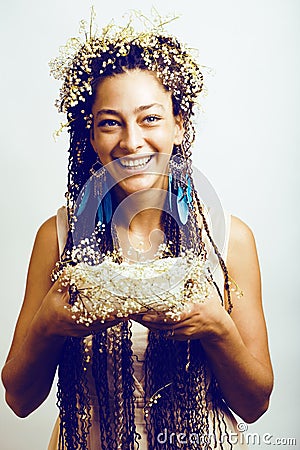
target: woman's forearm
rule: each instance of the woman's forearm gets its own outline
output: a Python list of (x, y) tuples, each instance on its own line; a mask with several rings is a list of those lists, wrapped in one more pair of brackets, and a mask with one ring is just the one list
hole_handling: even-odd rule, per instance
[(25, 417), (33, 411), (45, 400), (49, 393), (53, 382), (60, 353), (64, 343), (64, 338), (60, 336), (44, 336), (33, 323), (30, 328), (22, 346), (17, 353), (7, 361), (2, 371), (2, 378), (6, 391), (6, 400), (8, 404), (19, 417)]
[(205, 351), (210, 362), (211, 368), (217, 380), (225, 400), (229, 407), (244, 420), (249, 423), (253, 422), (259, 418), (266, 410), (269, 402), (269, 398), (273, 385), (273, 375), (271, 367), (262, 364), (259, 360), (254, 357), (244, 343), (233, 321), (229, 319), (227, 330), (218, 338), (203, 340), (202, 344)]

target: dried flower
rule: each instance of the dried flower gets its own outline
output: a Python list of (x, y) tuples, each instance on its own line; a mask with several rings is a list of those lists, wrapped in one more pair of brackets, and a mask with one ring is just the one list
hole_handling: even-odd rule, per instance
[[(165, 30), (165, 26), (177, 17), (163, 19), (155, 11), (152, 22), (139, 12), (132, 12), (124, 26), (117, 25), (113, 22), (103, 28), (101, 34), (93, 30), (94, 11), (92, 10), (91, 22), (88, 31), (86, 22), (81, 21), (80, 32), (81, 37), (69, 39), (65, 46), (61, 47), (59, 56), (50, 62), (51, 74), (57, 79), (63, 81), (59, 99), (55, 102), (60, 112), (68, 113), (68, 119), (76, 119), (73, 109), (80, 105), (76, 110), (76, 114), (83, 114), (89, 127), (91, 126), (91, 117), (85, 113), (85, 104), (92, 92), (92, 85), (95, 80), (107, 72), (115, 69), (117, 59), (128, 56), (132, 46), (138, 46), (141, 50), (141, 56), (147, 69), (154, 72), (168, 90), (172, 91), (173, 96), (179, 102), (182, 115), (190, 115), (200, 93), (203, 89), (203, 76), (198, 63), (196, 52), (178, 41), (174, 36), (170, 36)], [(97, 71), (94, 67), (94, 60), (97, 60)], [(138, 29), (141, 24), (142, 30)]]
[(201, 302), (210, 297), (211, 293), (207, 262), (201, 257), (192, 255), (192, 251), (186, 251), (185, 256), (160, 258), (145, 262), (130, 263), (125, 260), (121, 264), (116, 262), (116, 254), (107, 254), (100, 264), (92, 265), (85, 262), (81, 262), (75, 265), (67, 264), (64, 268), (60, 278), (63, 285), (69, 285), (71, 292), (75, 293), (76, 299), (71, 308), (77, 322), (86, 324), (87, 326), (96, 320), (104, 321), (113, 316), (121, 318), (134, 314), (139, 314), (154, 311), (159, 314), (163, 314), (165, 318), (175, 320), (179, 318), (180, 314), (193, 303)]

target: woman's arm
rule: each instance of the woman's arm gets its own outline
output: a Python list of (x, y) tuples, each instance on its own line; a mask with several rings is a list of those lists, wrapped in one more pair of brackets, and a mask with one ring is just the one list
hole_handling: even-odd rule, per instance
[(273, 384), (273, 375), (268, 348), (267, 335), (261, 299), (261, 286), (259, 266), (253, 232), (241, 221), (233, 216), (230, 236), (227, 263), (229, 273), (243, 291), (244, 295), (242, 298), (237, 298), (233, 295), (234, 306), (231, 315), (227, 313), (216, 296), (199, 305), (193, 305), (192, 311), (182, 316), (181, 321), (172, 325), (153, 322), (153, 317), (148, 317), (152, 322), (147, 325), (153, 329), (172, 329), (174, 333), (172, 338), (180, 340), (193, 339), (200, 339), (209, 360), (211, 368), (218, 382), (228, 406), (246, 422), (252, 422), (256, 420), (264, 413), (267, 408)]
[(217, 333), (202, 340), (203, 346), (211, 363), (212, 369), (218, 381), (227, 404), (246, 422), (254, 422), (267, 410), (273, 385), (273, 375), (269, 352), (266, 327), (262, 305), (261, 290), (261, 279), (255, 241), (251, 230), (239, 219), (232, 217), (232, 223), (228, 250), (227, 265), (229, 273), (243, 291), (244, 295), (240, 298), (233, 297), (234, 305), (231, 315), (224, 317), (224, 322)]
[(72, 318), (72, 314), (68, 306), (69, 297), (67, 288), (62, 289), (58, 281), (52, 284), (51, 279), (51, 273), (59, 257), (56, 227), (56, 218), (53, 217), (42, 225), (37, 234), (29, 266), (25, 295), (20, 314), (17, 323), (11, 348), (8, 355), (6, 363), (2, 371), (2, 378), (6, 391), (6, 399), (8, 404), (18, 416), (25, 417), (37, 408), (47, 397), (51, 388), (59, 359), (66, 336), (82, 337), (90, 334), (92, 330), (99, 330), (119, 322), (112, 319), (105, 324), (97, 323), (88, 328), (84, 325), (77, 324)]
[(43, 300), (47, 295), (60, 297), (61, 294), (53, 290), (50, 276), (53, 268), (59, 257), (57, 240), (55, 216), (43, 224), (37, 234), (34, 245), (29, 266), (24, 300), (17, 323), (11, 348), (8, 355), (6, 363), (2, 371), (2, 378), (6, 391), (6, 401), (18, 416), (25, 417), (43, 402), (50, 390), (56, 370), (57, 362), (64, 340), (61, 336), (45, 336), (42, 329), (47, 327), (47, 323), (38, 319)]

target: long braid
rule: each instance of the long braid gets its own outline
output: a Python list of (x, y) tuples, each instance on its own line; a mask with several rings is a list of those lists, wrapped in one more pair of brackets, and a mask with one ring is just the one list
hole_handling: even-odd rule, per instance
[[(124, 393), (123, 389), (122, 368), (122, 352), (121, 354), (122, 343), (121, 341), (122, 337), (120, 333), (121, 327), (120, 325), (117, 325), (119, 332), (111, 336), (112, 340), (112, 352), (113, 368), (114, 390), (114, 432), (115, 438), (114, 442), (113, 449), (117, 449), (121, 447), (123, 435), (126, 428), (124, 417)], [(109, 331), (112, 332), (112, 329)]]
[(89, 401), (89, 392), (87, 387), (87, 383), (84, 360), (80, 356), (82, 353), (82, 340), (77, 338), (70, 338), (66, 341), (63, 354), (65, 357), (61, 358), (59, 366), (58, 403), (61, 411), (60, 416), (61, 423), (64, 430), (62, 438), (67, 448), (87, 450), (87, 437), (91, 423), (91, 419)]
[(123, 381), (122, 385), (123, 389), (124, 409), (125, 414), (124, 415), (126, 427), (122, 437), (123, 439), (122, 444), (129, 450), (133, 450), (136, 439), (136, 430), (134, 420), (134, 378), (133, 376), (134, 372), (132, 363), (128, 364), (133, 358), (131, 326), (124, 321), (121, 326), (122, 328), (122, 375)]
[(101, 446), (103, 448), (108, 448), (113, 442), (113, 437), (111, 419), (111, 413), (110, 415), (111, 408), (109, 396), (109, 385), (107, 375), (107, 330), (94, 335), (92, 340), (93, 350), (92, 367), (98, 401), (99, 409), (100, 434)]
[(224, 285), (226, 290), (227, 296), (228, 306), (227, 310), (229, 314), (231, 313), (233, 306), (231, 299), (230, 287), (229, 284), (229, 277), (228, 270), (224, 261), (211, 235), (203, 210), (200, 200), (198, 196), (196, 196), (196, 200), (199, 212), (201, 216), (203, 223), (204, 228), (211, 244), (213, 247), (214, 251), (218, 258), (221, 267), (223, 271), (225, 280), (225, 284)]

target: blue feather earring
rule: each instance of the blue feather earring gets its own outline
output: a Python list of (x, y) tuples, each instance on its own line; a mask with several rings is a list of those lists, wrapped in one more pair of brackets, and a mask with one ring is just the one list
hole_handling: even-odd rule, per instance
[(79, 216), (82, 214), (86, 207), (89, 199), (91, 190), (91, 186), (89, 182), (87, 182), (78, 207), (77, 212), (77, 216)]
[(112, 203), (111, 194), (107, 187), (106, 179), (104, 179), (102, 183), (101, 195), (104, 191), (104, 196), (100, 195), (99, 194), (100, 200), (99, 205), (97, 211), (97, 218), (98, 220), (101, 224), (106, 223), (106, 224), (110, 222), (112, 215)]
[(97, 219), (98, 223), (102, 224), (104, 223), (103, 218), (103, 213), (102, 202), (100, 202), (97, 210)]
[(109, 223), (111, 219), (112, 215), (112, 202), (111, 195), (110, 191), (107, 191), (107, 192), (103, 199), (103, 206), (106, 223)]
[(191, 178), (187, 175), (186, 174), (187, 182), (187, 189), (186, 193), (187, 197), (187, 203), (190, 204), (192, 203), (192, 191)]
[(188, 211), (188, 206), (187, 197), (184, 193), (183, 188), (180, 186), (178, 186), (177, 199), (177, 209), (179, 218), (183, 225), (187, 224), (189, 209)]
[(177, 187), (177, 194), (176, 203), (178, 215), (179, 219), (184, 226), (187, 223), (189, 214), (189, 207), (192, 202), (192, 184), (191, 179), (187, 172), (188, 172), (188, 165), (186, 160), (183, 156), (179, 150), (178, 152), (171, 156), (169, 163), (169, 168), (168, 191), (169, 199), (170, 211), (172, 211), (172, 183), (173, 183), (175, 191)]
[(184, 192), (183, 188), (179, 185), (178, 184), (177, 199), (177, 209), (179, 218), (183, 225), (187, 224), (189, 213), (189, 206), (192, 202), (192, 189), (190, 176), (186, 175), (187, 183), (186, 188), (186, 192)]
[(168, 190), (169, 204), (169, 208), (171, 212), (172, 210), (172, 181), (173, 177), (171, 171), (168, 176)]

